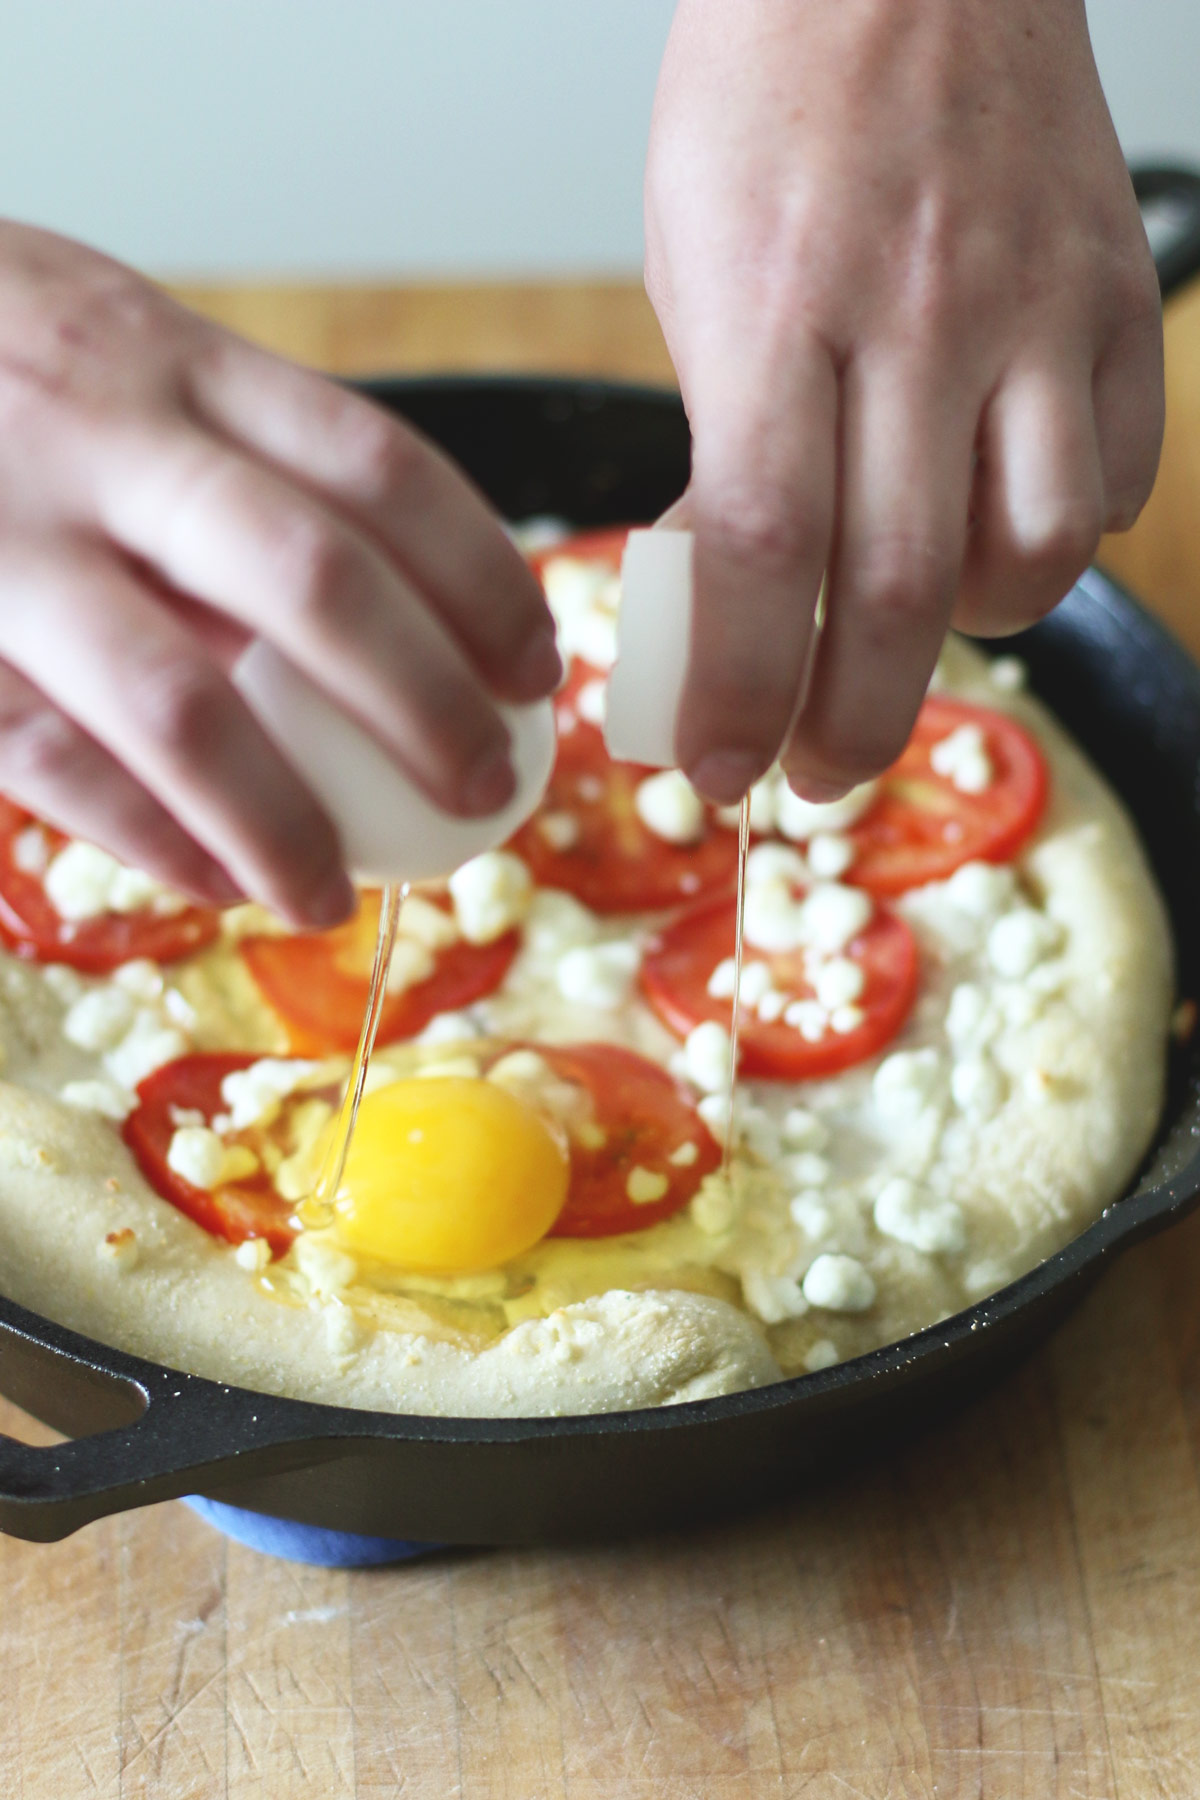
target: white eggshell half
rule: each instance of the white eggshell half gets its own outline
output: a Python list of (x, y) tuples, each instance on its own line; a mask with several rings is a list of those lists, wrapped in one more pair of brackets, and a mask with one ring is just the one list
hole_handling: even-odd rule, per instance
[(472, 857), (503, 843), (534, 810), (548, 783), (555, 755), (554, 712), (550, 700), (523, 707), (497, 705), (510, 734), (517, 787), (513, 798), (500, 812), (478, 819), (459, 819), (440, 811), (373, 737), (272, 646), (258, 639), (242, 655), (232, 671), (234, 683), (283, 753), (303, 775), (337, 827), (348, 866), (358, 877), (375, 882), (426, 879), (447, 875)]
[(688, 663), (692, 618), (692, 532), (657, 528), (630, 532), (623, 556), (617, 631), (617, 660), (609, 676), (604, 733), (612, 757), (660, 768), (676, 767), (675, 729)]

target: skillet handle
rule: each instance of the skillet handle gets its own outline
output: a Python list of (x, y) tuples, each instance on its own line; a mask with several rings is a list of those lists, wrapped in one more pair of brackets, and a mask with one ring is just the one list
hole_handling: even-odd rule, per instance
[(1151, 241), (1161, 289), (1164, 298), (1200, 272), (1200, 173), (1176, 165), (1134, 165), (1130, 170), (1134, 188)]
[(201, 1487), (309, 1466), (335, 1458), (344, 1446), (346, 1433), (328, 1437), (320, 1430), (319, 1409), (262, 1395), (260, 1408), (247, 1415), (248, 1394), (163, 1370), (168, 1382), (132, 1422), (46, 1447), (32, 1447), (0, 1433), (0, 1532), (32, 1541), (59, 1541), (86, 1524), (118, 1512), (191, 1494)]

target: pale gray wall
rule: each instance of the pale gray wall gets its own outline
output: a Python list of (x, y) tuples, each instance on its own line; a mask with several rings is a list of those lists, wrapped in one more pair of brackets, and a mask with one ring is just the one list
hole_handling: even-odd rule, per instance
[[(641, 161), (657, 64), (673, 0), (0, 0), (0, 214), (40, 220), (161, 273), (415, 276), (630, 271), (639, 266)], [(1093, 0), (1089, 9), (1100, 65), (1127, 151), (1200, 157), (1200, 0)]]

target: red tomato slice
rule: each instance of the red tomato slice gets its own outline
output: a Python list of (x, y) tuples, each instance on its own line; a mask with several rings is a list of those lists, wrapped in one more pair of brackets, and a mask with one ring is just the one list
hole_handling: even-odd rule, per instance
[[(845, 879), (878, 895), (893, 895), (928, 882), (944, 880), (968, 860), (1003, 862), (1011, 858), (1037, 826), (1045, 803), (1048, 781), (1045, 763), (1035, 743), (1021, 727), (1001, 713), (936, 695), (925, 700), (907, 748), (883, 778), (874, 805), (848, 833), (858, 853)], [(933, 747), (965, 723), (981, 727), (994, 777), (982, 794), (964, 793), (932, 768), (929, 757)]]
[[(604, 1137), (595, 1143), (570, 1136), (571, 1176), (567, 1200), (549, 1236), (585, 1238), (618, 1235), (640, 1230), (675, 1215), (694, 1195), (704, 1177), (719, 1165), (722, 1154), (686, 1093), (666, 1071), (633, 1051), (599, 1042), (565, 1046), (532, 1045), (560, 1079), (585, 1087), (593, 1110), (589, 1125)], [(666, 1179), (666, 1189), (657, 1200), (635, 1204), (628, 1195), (627, 1183), (635, 1167)], [(671, 1156), (687, 1145), (695, 1146), (694, 1160), (672, 1163)]]
[(566, 556), (579, 560), (604, 562), (612, 573), (619, 573), (625, 542), (631, 529), (630, 525), (619, 525), (575, 533), (559, 542), (530, 553), (527, 559), (535, 572), (541, 577), (547, 563), (557, 557)]
[(104, 974), (135, 958), (169, 963), (200, 950), (213, 941), (220, 925), (217, 911), (189, 905), (176, 912), (161, 915), (148, 906), (130, 913), (108, 913), (76, 922), (62, 919), (47, 896), (40, 874), (19, 867), (14, 855), (16, 840), (29, 829), (44, 833), (48, 861), (70, 841), (66, 836), (0, 796), (0, 942), (19, 957), (40, 962), (68, 964), (87, 973)]
[[(193, 1054), (164, 1065), (145, 1079), (138, 1088), (138, 1105), (123, 1124), (123, 1136), (147, 1181), (158, 1194), (212, 1234), (236, 1243), (255, 1237), (265, 1238), (275, 1254), (283, 1254), (296, 1234), (289, 1221), (294, 1208), (279, 1197), (265, 1170), (212, 1191), (196, 1188), (168, 1166), (167, 1160), (178, 1111), (203, 1113), (206, 1123), (226, 1109), (219, 1090), (225, 1075), (251, 1065), (257, 1058), (247, 1054)], [(257, 1150), (265, 1134), (261, 1128), (232, 1134), (228, 1140)]]
[[(829, 1029), (814, 1042), (783, 1020), (764, 1022), (750, 1009), (742, 1007), (739, 1038), (741, 1074), (772, 1079), (802, 1080), (830, 1075), (873, 1056), (896, 1035), (906, 1019), (917, 991), (918, 961), (915, 941), (905, 922), (880, 907), (864, 930), (842, 953), (862, 967), (866, 983), (857, 1004), (864, 1016), (861, 1024), (842, 1034)], [(699, 1023), (712, 1020), (731, 1028), (732, 1002), (710, 996), (707, 985), (716, 966), (735, 952), (736, 901), (720, 899), (699, 904), (668, 925), (651, 945), (643, 961), (641, 979), (646, 998), (668, 1026), (684, 1037)], [(791, 1000), (814, 999), (801, 952), (768, 954), (746, 946), (744, 969), (756, 962), (768, 963), (773, 988)]]
[[(263, 996), (285, 1022), (293, 1052), (308, 1055), (354, 1050), (366, 1008), (378, 923), (380, 898), (377, 893), (366, 895), (356, 915), (344, 925), (323, 933), (247, 936), (238, 948)], [(424, 980), (385, 998), (377, 1041), (383, 1044), (414, 1036), (439, 1012), (459, 1009), (494, 991), (507, 971), (519, 946), (519, 933), (514, 930), (488, 944), (474, 945), (462, 940), (435, 952), (435, 971)]]

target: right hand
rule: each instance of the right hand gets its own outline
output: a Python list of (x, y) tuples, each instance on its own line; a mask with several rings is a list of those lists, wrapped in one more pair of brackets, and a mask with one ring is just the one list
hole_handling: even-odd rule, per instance
[(301, 926), (336, 924), (354, 904), (335, 829), (293, 767), (280, 754), (227, 677), (233, 659), (252, 635), (267, 637), (368, 728), (438, 803), (464, 817), (495, 811), (513, 791), (506, 732), (491, 696), (526, 702), (550, 693), (560, 675), (551, 619), (536, 580), (468, 480), (417, 433), (327, 379), (271, 356), (183, 309), (145, 279), (95, 252), (31, 227), (0, 223), (0, 791), (194, 897), (225, 904), (247, 893)]

